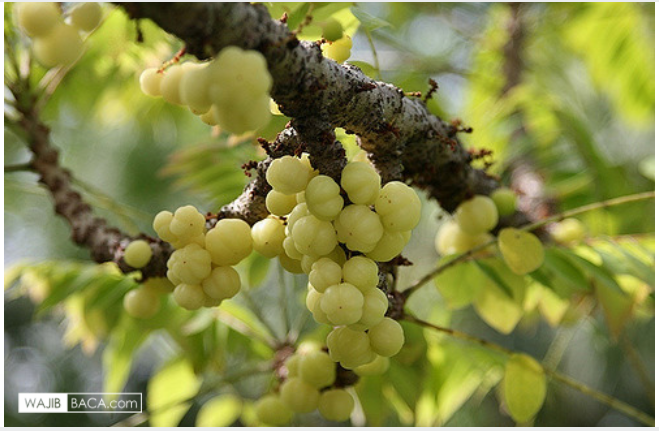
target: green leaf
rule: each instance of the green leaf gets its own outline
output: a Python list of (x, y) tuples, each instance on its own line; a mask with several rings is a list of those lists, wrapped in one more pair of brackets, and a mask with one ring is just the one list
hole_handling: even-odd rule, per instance
[(246, 263), (248, 267), (247, 272), (248, 278), (248, 282), (251, 288), (258, 286), (264, 281), (270, 269), (271, 265), (271, 260), (265, 257), (258, 253), (252, 253), (250, 257), (248, 258)]
[(534, 271), (540, 267), (544, 260), (544, 246), (534, 234), (515, 228), (504, 228), (499, 232), (497, 240), (499, 249), (505, 262), (512, 271), (520, 276)]
[[(457, 310), (463, 308), (472, 303), (475, 298), (482, 287), (487, 281), (487, 275), (473, 262), (465, 262), (449, 268), (445, 270), (434, 279), (435, 285), (446, 302), (448, 308)], [(439, 266), (440, 266), (452, 257), (448, 256), (440, 259)]]
[(182, 359), (177, 359), (165, 365), (149, 382), (147, 388), (147, 405), (150, 416), (150, 425), (157, 427), (170, 427), (177, 426), (191, 404), (191, 398), (196, 396), (202, 381), (196, 376), (190, 363)]
[(225, 394), (213, 398), (205, 403), (201, 408), (196, 419), (196, 427), (225, 427), (230, 426), (240, 417), (242, 409), (242, 399), (232, 394)]
[(570, 254), (569, 257), (575, 265), (579, 267), (596, 282), (596, 284), (600, 285), (614, 292), (624, 295), (624, 293), (611, 273), (606, 268), (599, 266), (580, 256), (574, 254)]
[(545, 261), (542, 269), (547, 270), (552, 278), (552, 282), (544, 285), (551, 288), (562, 298), (568, 298), (576, 292), (587, 290), (590, 288), (587, 278), (581, 268), (576, 266), (569, 257), (572, 253), (562, 249), (553, 247), (545, 249)]
[(122, 391), (127, 379), (138, 348), (148, 336), (149, 332), (137, 326), (135, 320), (126, 315), (124, 315), (120, 323), (112, 332), (109, 339), (108, 344), (103, 353), (104, 385), (104, 391), (109, 393)]
[(549, 324), (550, 326), (555, 327), (559, 325), (570, 307), (570, 301), (562, 298), (557, 295), (550, 289), (540, 286), (541, 294), (538, 304), (538, 308), (541, 314)]
[(376, 17), (368, 13), (363, 10), (358, 6), (351, 8), (352, 12), (366, 30), (371, 32), (377, 29), (385, 27), (392, 27), (392, 24), (386, 21)]
[(514, 298), (513, 290), (512, 289), (501, 276), (497, 273), (496, 269), (486, 263), (481, 261), (475, 260), (473, 262), (478, 269), (496, 286), (504, 293), (510, 298)]
[[(479, 316), (490, 326), (500, 332), (506, 334), (510, 333), (515, 327), (524, 313), (523, 307), (525, 295), (526, 282), (524, 277), (512, 273), (504, 263), (496, 259), (490, 260), (487, 264), (478, 261), (479, 268), (487, 268), (490, 279), (480, 290), (474, 303), (474, 307)], [(505, 293), (502, 286), (506, 286), (510, 294)]]
[(220, 321), (235, 329), (237, 332), (246, 333), (243, 329), (236, 326), (235, 321), (237, 321), (243, 324), (254, 333), (261, 336), (263, 339), (268, 340), (272, 337), (268, 329), (253, 312), (234, 301), (223, 301), (219, 307), (220, 313), (218, 317)]
[(506, 365), (503, 381), (505, 401), (511, 416), (517, 423), (525, 423), (532, 419), (540, 409), (544, 403), (546, 395), (546, 378), (541, 366), (536, 360), (529, 356), (524, 354), (516, 354), (511, 356)]

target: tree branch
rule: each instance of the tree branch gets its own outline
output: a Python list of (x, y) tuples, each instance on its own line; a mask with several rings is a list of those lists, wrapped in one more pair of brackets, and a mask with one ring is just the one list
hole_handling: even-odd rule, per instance
[[(58, 151), (50, 144), (50, 129), (40, 121), (38, 111), (33, 105), (29, 109), (20, 109), (21, 117), (18, 123), (25, 132), (29, 148), (34, 155), (29, 167), (39, 175), (39, 181), (49, 191), (54, 203), (55, 212), (65, 218), (70, 225), (74, 242), (89, 249), (93, 260), (99, 263), (114, 261), (123, 272), (131, 272), (136, 270), (123, 262), (123, 253), (126, 247), (134, 238), (113, 227), (107, 226), (106, 220), (94, 216), (91, 208), (72, 187), (72, 177), (70, 171), (60, 166)], [(171, 246), (163, 241), (142, 234), (137, 237), (148, 241), (153, 252), (153, 256), (149, 263), (141, 270), (144, 279), (155, 276), (164, 276), (167, 270), (166, 265), (167, 260), (172, 251)]]
[(426, 191), (448, 211), (454, 210), (460, 202), (474, 194), (489, 194), (497, 185), (497, 181), (485, 173), (470, 166), (471, 156), (460, 144), (456, 137), (459, 129), (431, 114), (423, 101), (406, 97), (402, 90), (392, 85), (371, 79), (355, 66), (339, 64), (322, 56), (319, 44), (297, 40), (284, 23), (271, 19), (265, 6), (231, 3), (119, 3), (132, 18), (149, 18), (166, 31), (182, 39), (186, 44), (186, 51), (204, 60), (229, 45), (258, 50), (265, 56), (273, 81), (272, 95), (283, 113), (293, 118), (293, 126), (304, 135), (316, 124), (323, 123), (331, 127), (341, 127), (357, 135), (360, 146), (367, 151), (386, 182), (393, 179), (403, 179)]

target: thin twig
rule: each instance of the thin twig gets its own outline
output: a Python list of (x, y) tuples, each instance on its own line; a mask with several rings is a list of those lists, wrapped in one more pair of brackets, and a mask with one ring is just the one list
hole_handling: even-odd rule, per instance
[(284, 338), (288, 339), (290, 335), (290, 326), (288, 317), (287, 296), (287, 284), (285, 278), (284, 270), (282, 266), (278, 264), (278, 276), (279, 292), (280, 310), (282, 314), (282, 319), (284, 327)]
[[(548, 224), (591, 211), (599, 209), (608, 208), (628, 203), (655, 198), (655, 191), (650, 191), (611, 199), (586, 205), (566, 211), (544, 219), (534, 223), (531, 223), (519, 228), (520, 230), (531, 231)], [(420, 279), (402, 293), (408, 299), (412, 294), (445, 270), (459, 263), (466, 261), (480, 251), (496, 243), (496, 238), (458, 255), (436, 268)]]
[[(550, 368), (541, 364), (544, 372), (547, 376), (600, 402), (605, 405), (629, 416), (648, 426), (654, 426), (655, 422), (651, 416), (614, 397), (607, 395)], [(442, 327), (419, 319), (413, 316), (405, 315), (404, 320), (447, 334), (452, 337), (460, 339), (476, 344), (493, 351), (509, 356), (517, 354), (517, 352), (494, 343), (454, 329)]]

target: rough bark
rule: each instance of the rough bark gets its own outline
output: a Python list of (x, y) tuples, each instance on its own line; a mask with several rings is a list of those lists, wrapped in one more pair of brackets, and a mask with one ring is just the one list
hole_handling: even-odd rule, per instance
[[(359, 68), (347, 64), (341, 65), (322, 56), (320, 46), (316, 43), (297, 40), (284, 24), (270, 17), (265, 7), (258, 5), (231, 3), (119, 3), (132, 18), (149, 18), (166, 31), (178, 37), (186, 43), (186, 51), (202, 59), (210, 57), (226, 46), (232, 45), (260, 51), (266, 58), (273, 81), (272, 97), (279, 105), (282, 112), (293, 118), (292, 124), (306, 140), (309, 131), (322, 124), (321, 129), (339, 127), (357, 135), (360, 146), (367, 152), (385, 180), (402, 179), (426, 191), (448, 211), (454, 210), (460, 202), (474, 194), (487, 194), (497, 187), (497, 181), (481, 170), (470, 167), (471, 155), (460, 143), (456, 136), (460, 129), (431, 114), (422, 99), (406, 97), (402, 90), (390, 84), (376, 81), (363, 74)], [(316, 139), (321, 143), (328, 139)]]

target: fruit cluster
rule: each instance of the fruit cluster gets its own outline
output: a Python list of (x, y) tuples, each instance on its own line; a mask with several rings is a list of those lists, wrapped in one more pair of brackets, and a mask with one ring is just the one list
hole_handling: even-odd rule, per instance
[(161, 97), (168, 103), (188, 106), (193, 113), (200, 116), (201, 120), (210, 125), (218, 125), (223, 129), (236, 134), (257, 129), (267, 124), (270, 119), (270, 99), (269, 94), (272, 84), (272, 79), (268, 71), (266, 61), (262, 54), (256, 51), (243, 50), (233, 45), (222, 50), (212, 61), (199, 63), (190, 61), (170, 66), (167, 70), (152, 68), (144, 70), (140, 77), (140, 87), (145, 94), (155, 97)]
[(388, 307), (388, 298), (379, 287), (378, 262), (387, 262), (399, 255), (410, 238), (410, 232), (420, 220), (421, 201), (413, 190), (401, 182), (390, 182), (381, 187), (381, 177), (367, 162), (349, 162), (341, 173), (340, 185), (328, 176), (318, 174), (311, 166), (305, 154), (300, 158), (287, 156), (274, 160), (266, 172), (266, 179), (273, 188), (266, 197), (266, 205), (271, 214), (286, 218), (286, 225), (272, 217), (256, 224), (252, 230), (256, 250), (268, 257), (277, 256), (288, 271), (310, 275), (306, 304), (317, 322), (335, 327), (327, 339), (330, 357), (348, 370), (373, 362), (379, 356), (390, 357), (400, 350), (404, 340), (402, 328), (393, 320), (384, 317)]
[(239, 292), (241, 284), (238, 272), (232, 267), (248, 256), (253, 251), (250, 227), (246, 222), (238, 219), (222, 219), (210, 230), (206, 230), (206, 218), (192, 206), (184, 206), (173, 212), (163, 211), (156, 215), (153, 226), (159, 237), (173, 245), (175, 249), (167, 263), (167, 278), (176, 286), (173, 292), (174, 299), (182, 307), (188, 310), (217, 306), (225, 299), (231, 298)]
[(19, 27), (29, 36), (33, 39), (33, 50), (36, 58), (44, 67), (66, 66), (72, 64), (81, 54), (83, 47), (83, 41), (78, 31), (90, 32), (100, 23), (102, 16), (102, 10), (99, 3), (79, 3), (67, 12), (70, 23), (66, 23), (59, 4), (55, 2), (22, 2), (15, 5), (15, 14)]
[[(435, 244), (438, 253), (445, 255), (464, 253), (472, 249), (493, 241), (494, 237), (490, 232), (497, 224), (500, 216), (510, 215), (516, 211), (516, 196), (510, 189), (501, 188), (492, 193), (492, 197), (477, 195), (459, 205), (454, 214), (453, 220), (445, 223), (438, 233)], [(528, 232), (514, 228), (504, 228), (498, 233), (497, 244), (504, 261), (513, 272), (520, 275), (529, 273), (539, 268), (544, 260), (544, 250), (542, 244), (536, 236)]]
[[(275, 392), (264, 395), (256, 404), (256, 412), (260, 421), (269, 425), (284, 425), (289, 423), (294, 413), (308, 413), (317, 409), (323, 418), (331, 421), (342, 422), (349, 418), (354, 408), (354, 399), (342, 382), (337, 382), (337, 373), (338, 367), (327, 352), (317, 350), (305, 351), (301, 349), (286, 360), (284, 365), (286, 370), (285, 379)], [(370, 364), (359, 367), (354, 370), (357, 375), (376, 375), (383, 374), (388, 368), (390, 361), (386, 358), (381, 357)]]

